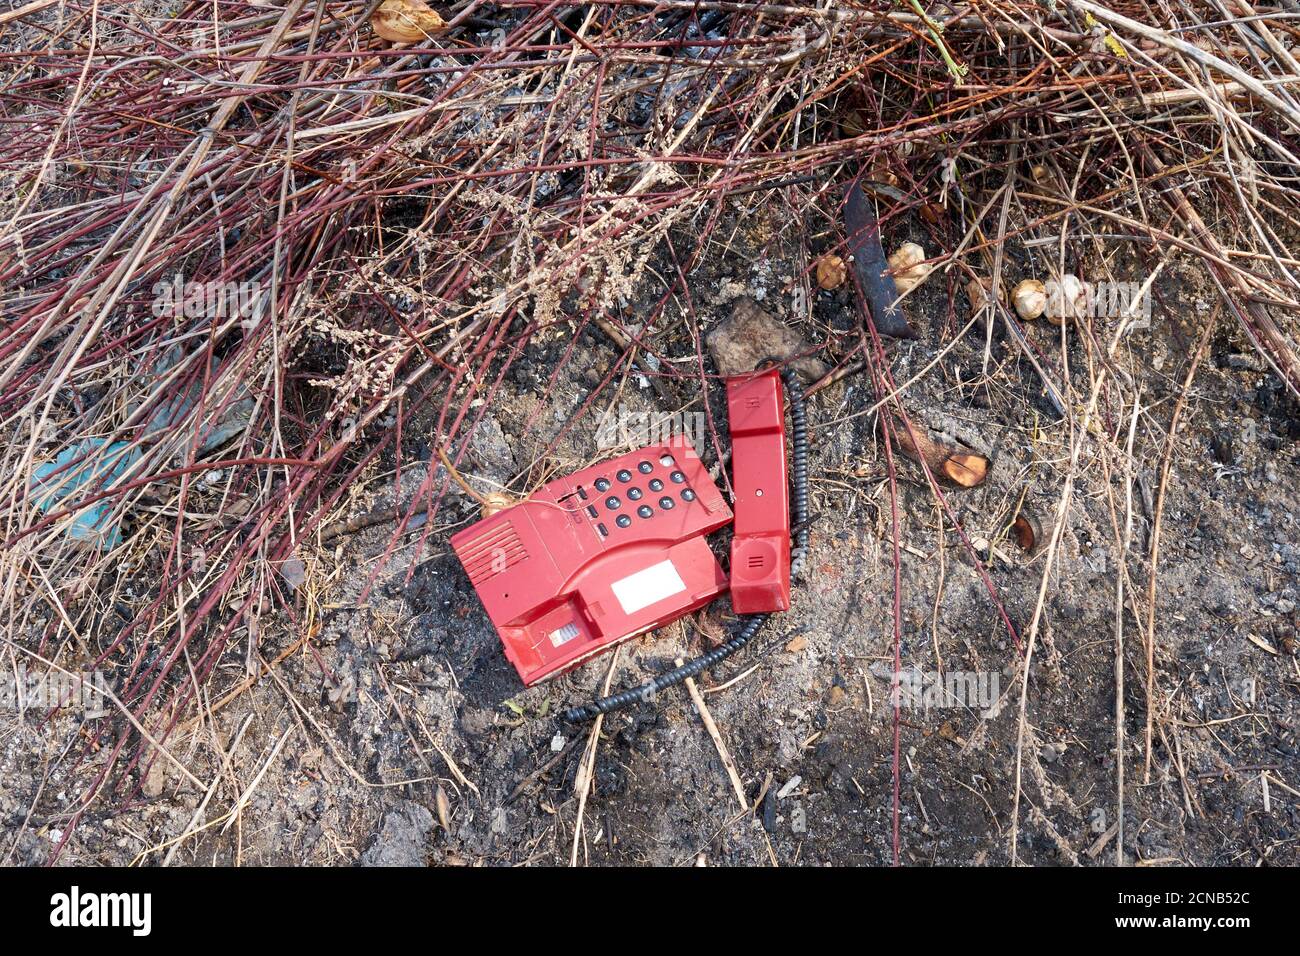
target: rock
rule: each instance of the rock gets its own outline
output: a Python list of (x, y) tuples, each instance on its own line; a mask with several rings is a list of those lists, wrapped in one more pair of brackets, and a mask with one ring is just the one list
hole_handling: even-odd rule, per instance
[(279, 570), (286, 583), (294, 590), (298, 589), (306, 582), (306, 571), (303, 561), (296, 557), (291, 557), (281, 564)]
[[(798, 333), (759, 307), (752, 298), (744, 297), (736, 301), (732, 315), (706, 336), (710, 352), (719, 371), (725, 376), (745, 374), (767, 359), (782, 360), (808, 352), (811, 348)], [(793, 363), (804, 382), (811, 383), (824, 376), (829, 369), (823, 362), (809, 355)]]
[(495, 418), (487, 414), (477, 426), (470, 441), (469, 455), (473, 460), (475, 474), (503, 484), (509, 481), (517, 470), (517, 464), (510, 445), (500, 425)]
[(765, 830), (769, 833), (774, 833), (777, 825), (777, 799), (775, 794), (770, 789), (765, 796), (762, 805), (762, 824)]
[(1211, 438), (1211, 450), (1215, 460), (1224, 465), (1231, 465), (1236, 457), (1232, 438), (1222, 432), (1216, 432)]
[(166, 780), (166, 764), (164, 759), (160, 756), (154, 759), (147, 772), (142, 785), (142, 791), (147, 798), (154, 798), (160, 796), (164, 788)]
[(494, 722), (493, 713), (489, 710), (481, 708), (466, 706), (461, 714), (461, 728), (464, 733), (470, 736), (479, 736), (491, 730)]
[(1040, 755), (1043, 760), (1048, 763), (1054, 763), (1064, 755), (1068, 749), (1068, 745), (1059, 742), (1045, 744), (1041, 750)]
[(407, 800), (385, 813), (380, 830), (371, 846), (362, 855), (359, 865), (367, 867), (421, 867), (426, 865), (426, 859), (428, 836), (434, 825), (434, 817), (428, 809), (417, 803)]

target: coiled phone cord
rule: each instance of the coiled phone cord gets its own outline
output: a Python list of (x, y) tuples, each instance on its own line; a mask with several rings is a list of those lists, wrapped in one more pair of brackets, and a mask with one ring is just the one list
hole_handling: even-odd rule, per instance
[(809, 462), (809, 449), (805, 393), (794, 368), (785, 367), (781, 372), (789, 397), (792, 426), (792, 476), (794, 489), (793, 516), (794, 541), (791, 553), (791, 578), (801, 578), (806, 560), (809, 543), (809, 489), (808, 484)]
[[(720, 646), (673, 669), (646, 683), (565, 711), (562, 716), (566, 723), (580, 723), (633, 704), (651, 702), (659, 692), (679, 684), (727, 658), (751, 641), (769, 617), (767, 612), (747, 617), (738, 634)], [(792, 427), (792, 475), (794, 491), (794, 501), (792, 526), (794, 541), (791, 551), (791, 577), (801, 577), (809, 545), (809, 504), (808, 467), (809, 451), (805, 393), (795, 370), (787, 367), (780, 371), (789, 396)]]

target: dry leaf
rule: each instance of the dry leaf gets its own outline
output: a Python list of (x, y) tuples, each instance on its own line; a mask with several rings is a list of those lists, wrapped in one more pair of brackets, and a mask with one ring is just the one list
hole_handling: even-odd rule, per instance
[(438, 785), (435, 798), (437, 814), (439, 823), (445, 832), (450, 833), (450, 828), (449, 824), (450, 812), (449, 798), (441, 785)]
[(921, 218), (932, 225), (939, 225), (945, 220), (945, 209), (940, 203), (930, 202), (921, 206), (920, 211)]
[[(992, 287), (992, 280), (988, 278), (973, 278), (966, 283), (966, 289), (973, 311), (977, 312), (991, 305), (990, 291)], [(1001, 300), (1003, 291), (1000, 286), (997, 298)]]
[(899, 178), (892, 170), (887, 158), (881, 156), (868, 172), (866, 177), (869, 181), (897, 188), (900, 184)]
[(1278, 650), (1262, 639), (1251, 633), (1247, 633), (1246, 636), (1249, 641), (1261, 649), (1272, 655), (1278, 655)]
[(818, 260), (816, 268), (816, 275), (819, 286), (825, 290), (832, 290), (842, 285), (847, 277), (847, 267), (843, 259), (839, 255), (829, 254)]
[(371, 18), (372, 30), (382, 38), (391, 42), (418, 43), (444, 30), (447, 26), (440, 15), (421, 0), (385, 0)]

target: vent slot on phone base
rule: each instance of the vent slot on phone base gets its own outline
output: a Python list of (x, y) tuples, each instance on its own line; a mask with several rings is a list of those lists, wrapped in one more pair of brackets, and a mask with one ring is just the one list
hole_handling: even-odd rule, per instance
[(510, 521), (503, 522), (463, 545), (459, 554), (463, 565), (472, 583), (476, 586), (528, 558), (528, 553)]

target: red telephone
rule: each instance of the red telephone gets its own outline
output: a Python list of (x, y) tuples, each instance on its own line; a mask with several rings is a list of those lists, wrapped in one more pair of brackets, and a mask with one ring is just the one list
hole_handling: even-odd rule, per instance
[(494, 515), (453, 536), (452, 545), (498, 631), (509, 659), (529, 686), (560, 673), (630, 637), (660, 627), (709, 602), (727, 589), (727, 581), (704, 536), (731, 521), (732, 513), (694, 450), (684, 442), (647, 447), (548, 483), (523, 502)]
[[(791, 551), (783, 400), (778, 369), (727, 380), (735, 497), (735, 528), (732, 545), (730, 583), (709, 547), (705, 536), (732, 521), (733, 514), (696, 453), (685, 439), (652, 445), (549, 482), (524, 501), (487, 518), (454, 535), (450, 542), (497, 630), (509, 658), (527, 687), (555, 676), (629, 638), (663, 626), (712, 601), (730, 586), (734, 610), (747, 615), (790, 608)], [(803, 441), (802, 393), (792, 373), (785, 374), (787, 385), (799, 399), (795, 415), (796, 441)], [(806, 519), (806, 488), (799, 494), (800, 520)], [(796, 443), (796, 470), (806, 457)]]

